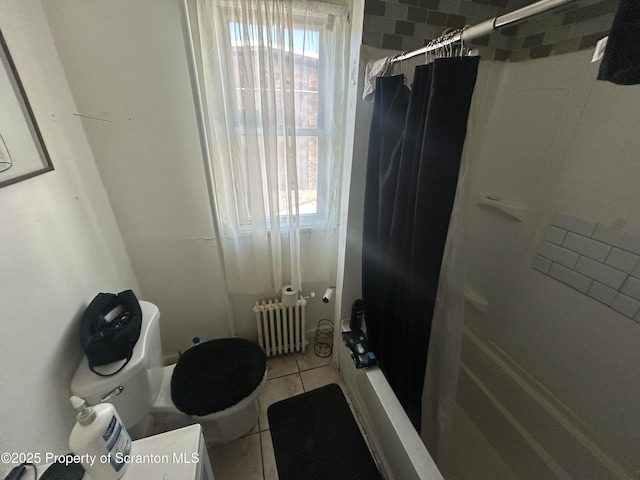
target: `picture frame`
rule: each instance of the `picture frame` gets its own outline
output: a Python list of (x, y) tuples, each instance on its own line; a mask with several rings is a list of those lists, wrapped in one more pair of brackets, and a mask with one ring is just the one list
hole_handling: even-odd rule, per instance
[(25, 91), (3, 35), (0, 30), (0, 188), (16, 183), (53, 170), (53, 166)]

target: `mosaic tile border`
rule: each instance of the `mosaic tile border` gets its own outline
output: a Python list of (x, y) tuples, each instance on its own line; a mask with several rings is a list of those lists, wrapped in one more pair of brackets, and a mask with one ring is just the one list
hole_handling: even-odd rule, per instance
[[(521, 24), (505, 28), (473, 41), (472, 46), (478, 50), (484, 59), (519, 61), (593, 48), (600, 39), (608, 34), (618, 0), (580, 0)], [(366, 0), (363, 43), (375, 47), (405, 51), (411, 51), (422, 47), (430, 40), (439, 36), (448, 28), (459, 28), (465, 25), (473, 25), (519, 8), (530, 2), (519, 0)]]

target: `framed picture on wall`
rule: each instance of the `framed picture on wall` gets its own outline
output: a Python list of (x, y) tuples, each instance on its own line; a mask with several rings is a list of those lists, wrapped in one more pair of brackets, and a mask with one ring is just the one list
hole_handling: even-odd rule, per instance
[(0, 30), (0, 188), (52, 170), (53, 166), (20, 79), (4, 38)]

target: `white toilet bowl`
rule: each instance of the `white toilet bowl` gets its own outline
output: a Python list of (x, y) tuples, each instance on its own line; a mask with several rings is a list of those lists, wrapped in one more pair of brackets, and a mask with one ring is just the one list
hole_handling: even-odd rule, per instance
[[(266, 381), (266, 358), (261, 351), (252, 357), (252, 365), (247, 366), (245, 360), (238, 358), (239, 362), (245, 361), (245, 365), (235, 368), (251, 368), (252, 382), (245, 385), (238, 402), (218, 401), (214, 398), (202, 400), (215, 406), (212, 413), (204, 415), (191, 415), (183, 413), (174, 403), (171, 386), (176, 364), (163, 367), (159, 328), (159, 309), (149, 302), (141, 301), (142, 317), (142, 326), (139, 339), (135, 346), (131, 360), (121, 371), (112, 376), (102, 377), (92, 372), (88, 367), (87, 357), (83, 358), (72, 380), (70, 388), (73, 394), (82, 397), (91, 405), (103, 402), (112, 402), (133, 438), (138, 438), (149, 435), (155, 422), (150, 420), (162, 413), (164, 417), (170, 416), (185, 424), (198, 422), (202, 425), (205, 441), (209, 444), (229, 441), (249, 432), (257, 423), (259, 412), (257, 399)], [(179, 362), (189, 355), (202, 355), (208, 349), (214, 351), (218, 342), (250, 342), (239, 339), (226, 339), (205, 343), (186, 352)], [(113, 364), (95, 368), (102, 373), (116, 371), (120, 365)], [(225, 390), (218, 382), (213, 390)], [(225, 356), (224, 365), (234, 361)], [(184, 386), (185, 380), (177, 384)], [(182, 366), (180, 374), (185, 374)], [(208, 377), (202, 381), (209, 382)], [(201, 385), (193, 385), (195, 389)], [(174, 391), (174, 395), (181, 393)]]

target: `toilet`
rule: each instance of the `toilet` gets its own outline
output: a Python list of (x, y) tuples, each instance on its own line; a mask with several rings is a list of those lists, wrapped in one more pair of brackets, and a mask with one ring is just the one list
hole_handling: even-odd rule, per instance
[[(165, 418), (180, 419), (183, 425), (196, 422), (201, 424), (206, 444), (211, 444), (230, 441), (250, 432), (257, 423), (259, 414), (258, 397), (266, 381), (266, 356), (258, 344), (239, 338), (228, 338), (209, 341), (187, 350), (175, 365), (163, 366), (159, 325), (160, 311), (154, 304), (140, 300), (142, 315), (142, 328), (130, 361), (115, 375), (102, 377), (90, 371), (86, 355), (82, 360), (71, 382), (70, 388), (72, 393), (85, 399), (90, 406), (107, 401), (113, 404), (132, 437), (139, 438), (150, 435), (157, 420)], [(117, 371), (121, 364), (116, 363), (93, 368), (103, 373)]]

